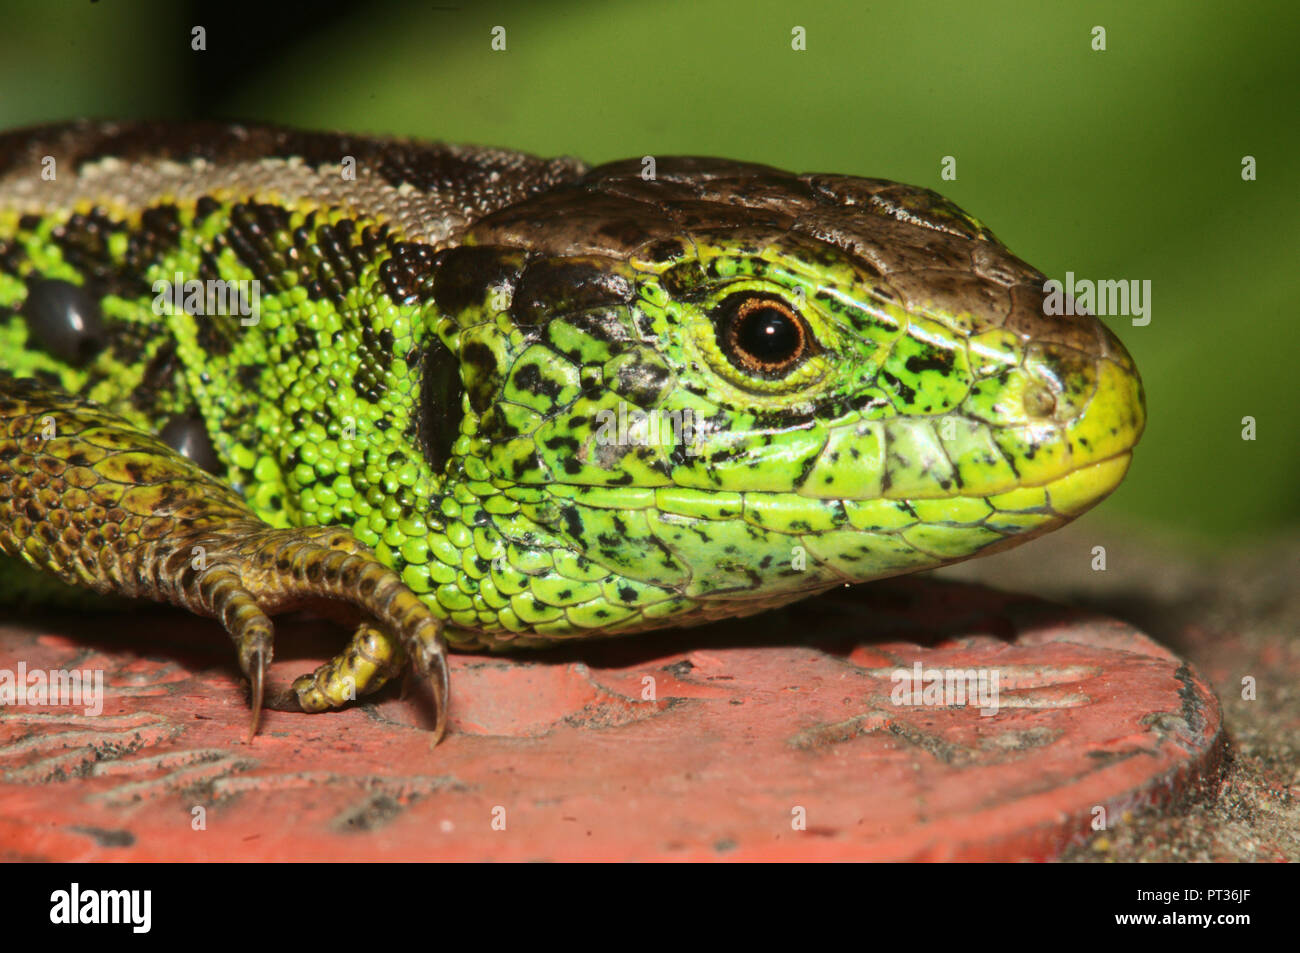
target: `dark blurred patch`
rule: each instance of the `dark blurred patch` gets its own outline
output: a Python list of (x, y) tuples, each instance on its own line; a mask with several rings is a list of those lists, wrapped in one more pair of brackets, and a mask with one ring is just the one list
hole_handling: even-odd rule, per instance
[[(249, 118), (221, 115), (220, 105), (233, 99), (233, 92), (267, 64), (283, 57), (288, 48), (309, 45), (336, 27), (338, 22), (357, 16), (357, 5), (343, 0), (319, 0), (307, 6), (235, 0), (217, 5), (190, 0), (184, 22), (205, 27), (208, 51), (221, 50), (217, 66), (199, 56), (183, 57), (179, 75), (169, 75), (168, 82), (185, 88), (182, 107), (190, 118)], [(384, 16), (401, 15), (405, 4), (396, 4), (383, 13), (374, 7), (368, 8), (368, 15)]]

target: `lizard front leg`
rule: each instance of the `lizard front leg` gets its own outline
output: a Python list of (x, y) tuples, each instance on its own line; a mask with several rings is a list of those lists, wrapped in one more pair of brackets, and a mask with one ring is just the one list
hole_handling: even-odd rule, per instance
[(240, 665), (251, 684), (250, 738), (257, 731), (273, 649), (273, 627), (268, 615), (324, 599), (352, 604), (365, 617), (347, 649), (312, 675), (299, 677), (288, 691), (269, 696), (270, 706), (311, 711), (337, 706), (382, 684), (408, 656), (430, 686), (436, 706), (435, 744), (445, 730), (449, 682), (440, 620), (350, 532), (334, 528), (275, 528), (258, 519), (236, 492), (154, 437), (94, 404), (36, 381), (0, 375), (0, 550), (64, 580), (103, 593), (170, 603), (219, 620), (235, 641)]

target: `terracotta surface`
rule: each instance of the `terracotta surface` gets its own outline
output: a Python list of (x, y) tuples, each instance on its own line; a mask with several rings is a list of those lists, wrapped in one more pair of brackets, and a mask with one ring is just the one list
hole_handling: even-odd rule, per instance
[[(1126, 624), (1020, 596), (930, 579), (906, 579), (843, 590), (756, 619), (513, 658), (454, 656), (451, 734), (436, 750), (429, 745), (423, 696), (387, 692), (375, 703), (321, 716), (270, 712), (256, 741), (245, 742), (248, 711), (227, 639), (216, 625), (167, 611), (84, 619), (57, 618), (0, 629), (0, 668), (103, 669), (107, 694), (101, 716), (59, 707), (0, 709), (0, 857), (14, 859), (140, 860), (567, 859), (1047, 859), (1088, 833), (1097, 807), (1114, 823), (1125, 809), (1163, 801), (1217, 771), (1224, 746), (1219, 703), (1194, 670)], [(1000, 706), (990, 718), (967, 706), (895, 705), (891, 675), (920, 661), (925, 668), (997, 671)], [(285, 623), (273, 677), (286, 681), (342, 644), (347, 632), (319, 623)]]

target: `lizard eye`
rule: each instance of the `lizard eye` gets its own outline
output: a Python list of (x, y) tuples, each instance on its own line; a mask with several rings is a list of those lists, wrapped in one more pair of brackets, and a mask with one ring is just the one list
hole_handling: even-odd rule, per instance
[(769, 379), (781, 378), (799, 365), (812, 350), (810, 333), (802, 320), (786, 302), (777, 297), (747, 294), (728, 296), (715, 311), (719, 345), (729, 361), (739, 370)]

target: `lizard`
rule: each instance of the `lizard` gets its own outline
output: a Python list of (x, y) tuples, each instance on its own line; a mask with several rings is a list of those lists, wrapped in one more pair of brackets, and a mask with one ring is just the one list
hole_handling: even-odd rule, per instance
[[(1146, 421), (1143, 384), (1128, 350), (1096, 316), (1052, 314), (1043, 274), (1013, 255), (982, 222), (933, 191), (876, 178), (785, 172), (765, 165), (704, 157), (646, 157), (597, 165), (506, 150), (235, 123), (80, 121), (0, 133), (0, 557), (6, 601), (79, 587), (97, 594), (170, 603), (218, 620), (230, 634), (250, 689), (251, 737), (264, 707), (310, 712), (339, 708), (408, 671), (433, 693), (441, 739), (449, 701), (447, 649), (505, 651), (749, 615), (843, 585), (931, 568), (1004, 549), (1066, 524), (1109, 494), (1124, 477)], [(278, 692), (267, 685), (276, 612), (327, 603), (357, 626), (340, 654)]]

